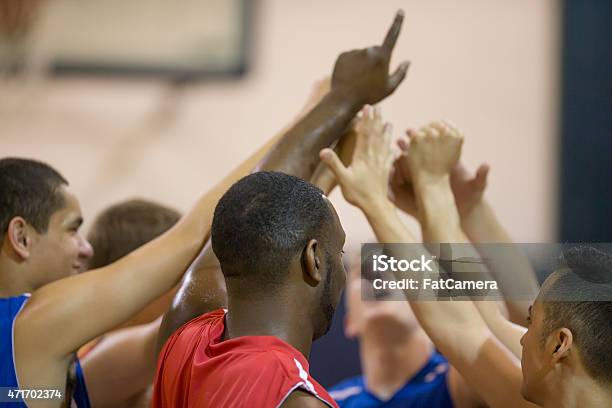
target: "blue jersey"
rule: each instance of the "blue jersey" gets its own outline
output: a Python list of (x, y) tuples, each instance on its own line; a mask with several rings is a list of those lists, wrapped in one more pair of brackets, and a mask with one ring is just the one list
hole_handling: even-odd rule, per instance
[[(16, 372), (14, 357), (14, 339), (13, 332), (15, 320), (29, 298), (29, 293), (24, 295), (7, 298), (0, 298), (0, 387), (4, 387), (19, 388)], [(82, 370), (77, 359), (76, 366), (76, 381), (74, 395), (73, 399), (76, 403), (78, 408), (89, 408), (90, 406)], [(0, 408), (28, 408), (24, 402), (18, 402), (4, 403), (0, 402)]]
[(393, 407), (412, 408), (452, 408), (453, 406), (447, 384), (448, 362), (440, 353), (434, 352), (425, 366), (388, 400), (381, 400), (369, 391), (367, 389), (363, 376), (350, 378), (333, 387), (329, 390), (330, 394), (336, 401), (340, 408), (374, 408), (382, 407), (389, 408)]
[[(7, 298), (0, 298), (0, 387), (4, 387), (19, 388), (16, 374), (14, 358), (14, 349), (13, 328), (15, 319), (29, 298), (29, 294), (20, 296)], [(0, 407), (23, 408), (27, 408), (24, 402), (10, 403), (4, 403), (0, 402)]]
[(75, 363), (76, 365), (76, 382), (73, 395), (73, 400), (78, 408), (89, 408), (91, 407), (88, 395), (84, 377), (82, 369), (78, 358)]

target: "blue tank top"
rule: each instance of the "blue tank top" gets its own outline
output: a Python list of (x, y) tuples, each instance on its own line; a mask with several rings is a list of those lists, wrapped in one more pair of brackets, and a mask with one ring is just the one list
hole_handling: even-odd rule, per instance
[(367, 390), (363, 376), (359, 376), (347, 379), (329, 390), (330, 394), (338, 404), (340, 408), (378, 408), (382, 407), (389, 408), (395, 407), (410, 408), (452, 408), (453, 406), (447, 384), (448, 362), (442, 355), (435, 351), (424, 367), (388, 400), (381, 400)]
[[(0, 298), (0, 387), (4, 387), (19, 388), (14, 361), (13, 334), (14, 323), (17, 316), (22, 309), (29, 298), (30, 294), (25, 294), (20, 296), (7, 298)], [(82, 370), (78, 359), (76, 362), (76, 381), (73, 399), (76, 403), (78, 408), (90, 408), (89, 400)], [(0, 402), (0, 408), (28, 408), (24, 402), (18, 402), (4, 403)]]

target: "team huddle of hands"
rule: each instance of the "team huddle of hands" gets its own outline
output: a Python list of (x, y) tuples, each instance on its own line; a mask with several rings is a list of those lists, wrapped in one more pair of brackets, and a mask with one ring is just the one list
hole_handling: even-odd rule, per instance
[(399, 150), (394, 148), (393, 129), (392, 125), (383, 121), (380, 108), (367, 105), (361, 111), (354, 128), (355, 143), (351, 162), (347, 166), (342, 162), (334, 150), (327, 148), (321, 151), (320, 158), (334, 174), (347, 201), (360, 208), (378, 208), (384, 206), (390, 201), (406, 212), (424, 221), (419, 215), (419, 193), (429, 186), (448, 184), (452, 187), (459, 211), (462, 215), (467, 215), (480, 198), (486, 185), (488, 167), (482, 166), (475, 176), (471, 176), (459, 163), (463, 141), (463, 135), (456, 127), (445, 121), (434, 122), (417, 130), (406, 130), (406, 136), (396, 140)]

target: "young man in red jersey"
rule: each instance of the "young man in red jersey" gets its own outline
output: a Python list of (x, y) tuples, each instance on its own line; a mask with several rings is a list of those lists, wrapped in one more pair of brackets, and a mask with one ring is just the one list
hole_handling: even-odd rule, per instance
[[(212, 247), (219, 260), (225, 283), (211, 267), (210, 274), (198, 273), (198, 265), (194, 265), (195, 272), (187, 274), (171, 308), (165, 316), (160, 333), (160, 345), (178, 328), (165, 344), (160, 355), (153, 399), (153, 407), (254, 406), (315, 407), (337, 406), (323, 388), (309, 375), (307, 358), (313, 341), (327, 332), (345, 280), (341, 257), (344, 235), (335, 211), (321, 190), (299, 178), (276, 172), (264, 171), (246, 177), (234, 185), (218, 203), (211, 233), (212, 242), (202, 253), (212, 255)], [(317, 109), (308, 114), (309, 118), (320, 123), (322, 136), (332, 129), (345, 129), (362, 105), (378, 102), (391, 94), (403, 79), (408, 64), (403, 64), (393, 75), (389, 75), (389, 61), (404, 16), (399, 12), (382, 45), (342, 54), (336, 62), (329, 92)], [(296, 151), (278, 145), (256, 170), (277, 170), (310, 180), (318, 163), (318, 149)], [(324, 104), (340, 100), (344, 108), (330, 116)], [(226, 284), (228, 302), (223, 301)], [(290, 138), (285, 138), (287, 147), (291, 144)]]

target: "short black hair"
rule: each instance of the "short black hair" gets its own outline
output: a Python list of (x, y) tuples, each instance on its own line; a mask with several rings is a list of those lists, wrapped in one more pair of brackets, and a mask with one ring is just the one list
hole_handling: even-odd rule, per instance
[(542, 342), (553, 331), (564, 326), (570, 329), (577, 345), (585, 368), (592, 378), (604, 384), (612, 384), (612, 353), (610, 353), (610, 344), (612, 337), (612, 255), (592, 247), (579, 246), (564, 251), (559, 267), (551, 276), (543, 289), (542, 297), (544, 310), (544, 325)]
[(300, 253), (311, 239), (323, 240), (326, 236), (323, 226), (330, 223), (333, 217), (330, 209), (324, 199), (323, 192), (312, 184), (296, 177), (278, 172), (256, 172), (245, 177), (237, 182), (225, 193), (216, 206), (211, 231), (212, 247), (219, 261), (225, 277), (246, 280), (254, 287), (268, 288), (283, 283), (290, 261)]
[(88, 263), (89, 269), (99, 268), (112, 263), (136, 249), (161, 235), (177, 223), (181, 216), (178, 211), (160, 204), (151, 201), (140, 199), (132, 199), (110, 206), (97, 216), (88, 234), (88, 239), (94, 250), (94, 255)]
[(47, 164), (34, 160), (18, 158), (5, 158), (0, 160), (0, 215), (1, 241), (8, 228), (9, 223), (14, 217), (21, 216), (40, 233), (46, 233), (50, 218), (53, 213), (65, 205), (64, 197), (58, 190), (63, 185), (68, 185), (67, 180), (58, 172)]

